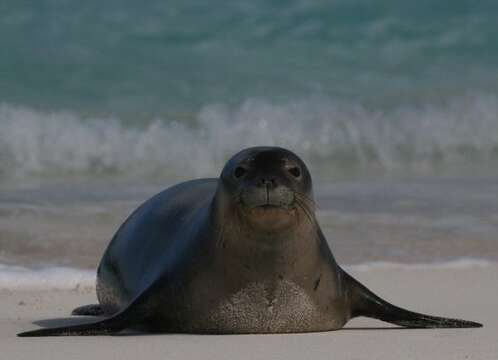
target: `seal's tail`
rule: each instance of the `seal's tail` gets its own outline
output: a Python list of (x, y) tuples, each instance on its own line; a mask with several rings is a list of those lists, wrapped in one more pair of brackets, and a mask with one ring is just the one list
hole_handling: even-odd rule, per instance
[(362, 316), (374, 318), (404, 327), (413, 328), (469, 328), (482, 327), (482, 324), (475, 322), (457, 319), (447, 318), (427, 315), (406, 310), (391, 304), (380, 298), (356, 280), (346, 273), (344, 273), (351, 291), (352, 317)]

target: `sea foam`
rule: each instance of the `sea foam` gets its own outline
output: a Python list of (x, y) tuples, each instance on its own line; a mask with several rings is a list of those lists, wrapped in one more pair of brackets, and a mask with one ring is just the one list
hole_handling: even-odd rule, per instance
[(95, 288), (95, 271), (65, 267), (44, 267), (35, 269), (11, 265), (4, 265), (0, 264), (0, 290), (86, 290)]
[(443, 104), (422, 107), (402, 106), (387, 110), (367, 108), (358, 104), (340, 102), (324, 98), (312, 98), (280, 103), (251, 99), (235, 107), (213, 104), (204, 107), (188, 121), (184, 119), (156, 119), (139, 123), (128, 124), (116, 118), (85, 118), (70, 112), (47, 113), (6, 104), (0, 105), (0, 178), (14, 177), (19, 179), (39, 176), (88, 175), (112, 175), (140, 178), (154, 176), (168, 180), (217, 175), (228, 157), (244, 147), (259, 145), (278, 145), (294, 150), (307, 161), (316, 173), (333, 173), (333, 169), (376, 169), (387, 173), (409, 171), (425, 174), (452, 166), (462, 167), (498, 161), (498, 100), (496, 96), (482, 94), (454, 99)]
[(370, 262), (352, 265), (348, 265), (344, 267), (347, 270), (353, 272), (366, 272), (380, 270), (406, 270), (410, 271), (415, 270), (452, 270), (461, 269), (484, 268), (498, 265), (498, 263), (491, 261), (482, 259), (470, 258), (462, 258), (448, 261), (425, 263), (414, 263), (412, 264), (382, 261)]

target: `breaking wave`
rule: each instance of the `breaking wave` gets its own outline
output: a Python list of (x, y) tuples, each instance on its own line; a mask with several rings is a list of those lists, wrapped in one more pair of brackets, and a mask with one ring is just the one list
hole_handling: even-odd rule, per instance
[(431, 173), (448, 168), (467, 168), (482, 164), (484, 170), (490, 162), (498, 163), (498, 99), (496, 95), (480, 94), (457, 98), (444, 103), (422, 106), (400, 106), (390, 109), (373, 109), (353, 103), (340, 102), (324, 98), (311, 98), (281, 103), (250, 99), (237, 106), (214, 104), (203, 107), (190, 121), (173, 118), (127, 123), (117, 118), (86, 118), (70, 112), (42, 112), (27, 108), (6, 104), (0, 105), (0, 175), (1, 179), (40, 176), (91, 175), (135, 177), (154, 176), (164, 179), (174, 179), (217, 175), (228, 157), (244, 147), (259, 145), (277, 145), (292, 149), (309, 162), (313, 170), (327, 176), (350, 170), (363, 171)]

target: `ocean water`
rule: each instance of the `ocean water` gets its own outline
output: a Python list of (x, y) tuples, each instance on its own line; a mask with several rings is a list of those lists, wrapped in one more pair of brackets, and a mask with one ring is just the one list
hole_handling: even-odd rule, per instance
[(340, 1), (213, 1), (125, 3), (118, 1), (4, 1), (0, 5), (0, 263), (5, 264), (0, 273), (24, 274), (19, 268), (94, 268), (109, 238), (133, 208), (157, 191), (176, 182), (197, 177), (217, 176), (226, 160), (244, 146), (277, 145), (292, 149), (307, 162), (315, 180), (319, 219), (340, 262), (350, 264), (377, 262), (430, 263), (465, 258), (498, 260), (498, 62), (498, 3), (491, 1)]

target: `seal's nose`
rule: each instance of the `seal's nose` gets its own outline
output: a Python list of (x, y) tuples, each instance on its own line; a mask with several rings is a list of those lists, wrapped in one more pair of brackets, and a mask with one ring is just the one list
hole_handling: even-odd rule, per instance
[(265, 178), (260, 178), (257, 183), (257, 186), (260, 187), (265, 187), (268, 189), (272, 189), (276, 187), (277, 187), (277, 183), (276, 178), (272, 177), (263, 177)]

